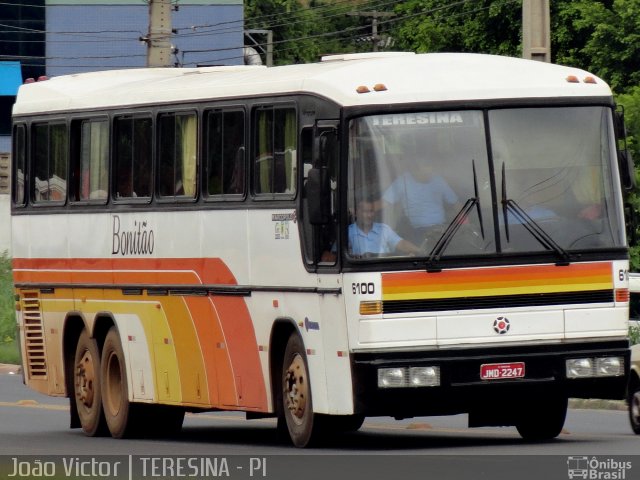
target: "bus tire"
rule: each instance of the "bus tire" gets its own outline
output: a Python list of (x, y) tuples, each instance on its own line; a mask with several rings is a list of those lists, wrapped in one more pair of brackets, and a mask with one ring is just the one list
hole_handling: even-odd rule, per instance
[(289, 337), (286, 347), (282, 367), (281, 379), (282, 383), (282, 418), (280, 423), (282, 427), (286, 426), (289, 436), (294, 446), (303, 448), (311, 445), (317, 436), (316, 416), (313, 412), (312, 395), (309, 379), (307, 360), (303, 342), (299, 335), (294, 333)]
[(558, 395), (553, 395), (538, 403), (525, 403), (525, 410), (516, 425), (517, 430), (523, 439), (529, 441), (541, 441), (550, 440), (558, 436), (561, 432), (565, 421), (567, 410), (568, 400), (566, 396)]
[(134, 434), (134, 424), (132, 412), (132, 406), (128, 399), (128, 388), (125, 359), (123, 350), (118, 331), (115, 327), (111, 327), (106, 336), (102, 351), (101, 374), (103, 411), (109, 431), (114, 438), (125, 438)]
[(100, 371), (100, 355), (96, 340), (90, 337), (86, 329), (83, 329), (78, 339), (74, 360), (74, 396), (76, 408), (82, 429), (87, 436), (101, 436), (107, 433), (106, 424), (102, 406)]
[(628, 404), (630, 425), (634, 434), (640, 434), (640, 381), (636, 375), (632, 372), (632, 378), (629, 383)]

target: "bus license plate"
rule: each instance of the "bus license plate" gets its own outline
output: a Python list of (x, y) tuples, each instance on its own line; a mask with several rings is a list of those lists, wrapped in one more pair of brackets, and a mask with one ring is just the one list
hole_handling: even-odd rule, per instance
[(516, 378), (521, 378), (525, 376), (525, 362), (513, 362), (515, 363), (485, 364), (481, 365), (480, 372), (481, 379), (486, 380)]

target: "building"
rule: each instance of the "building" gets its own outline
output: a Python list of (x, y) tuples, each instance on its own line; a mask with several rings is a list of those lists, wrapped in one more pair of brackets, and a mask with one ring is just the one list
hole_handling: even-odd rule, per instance
[(20, 62), (14, 61), (0, 62), (0, 153), (10, 151), (11, 119), (11, 109), (16, 97), (17, 92), (19, 87), (22, 83), (22, 78)]
[[(12, 2), (0, 2), (0, 77), (0, 152), (8, 152), (10, 144), (10, 113), (17, 87), (23, 79), (56, 76), (97, 70), (144, 67), (147, 63), (147, 44), (144, 40), (149, 31), (149, 0), (12, 0)], [(170, 41), (172, 47), (171, 66), (228, 65), (243, 64), (244, 24), (243, 4), (241, 0), (161, 0), (171, 3), (171, 24), (173, 31)]]
[[(147, 44), (144, 40), (149, 30), (149, 2), (137, 0), (45, 0), (46, 40), (46, 76), (55, 76), (73, 73), (107, 69), (142, 67), (146, 65), (147, 55)], [(172, 0), (171, 25), (174, 31), (170, 43), (174, 47), (171, 62), (173, 66), (193, 67), (200, 65), (237, 65), (243, 63), (243, 4), (241, 0)]]

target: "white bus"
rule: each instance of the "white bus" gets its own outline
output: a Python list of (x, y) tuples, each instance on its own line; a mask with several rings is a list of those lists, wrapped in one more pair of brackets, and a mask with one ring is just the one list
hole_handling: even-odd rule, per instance
[(278, 428), (300, 448), (334, 432), (358, 429), (366, 416), (406, 417), (468, 413), (470, 426), (515, 426), (525, 439), (552, 439), (562, 430), (569, 397), (624, 398), (628, 369), (628, 261), (621, 194), (631, 167), (616, 134), (622, 130), (609, 87), (601, 79), (578, 69), (519, 59), (483, 55), (378, 53), (327, 57), (317, 64), (276, 67), (230, 67), (109, 71), (65, 76), (21, 86), (13, 112), (12, 252), (24, 375), (27, 385), (41, 393), (70, 397), (71, 427), (81, 427), (87, 435), (131, 436), (148, 427), (165, 433), (181, 427), (185, 411), (244, 410), (248, 418), (278, 417)]

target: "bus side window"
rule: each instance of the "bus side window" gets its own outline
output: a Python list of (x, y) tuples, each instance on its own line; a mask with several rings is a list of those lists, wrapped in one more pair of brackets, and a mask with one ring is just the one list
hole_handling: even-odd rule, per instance
[(114, 153), (115, 157), (113, 195), (117, 199), (137, 198), (145, 197), (149, 198), (151, 193), (151, 179), (152, 123), (151, 119), (146, 117), (116, 117), (114, 121)]
[(246, 159), (244, 143), (245, 132), (244, 121), (244, 110), (220, 111), (209, 111), (205, 113), (206, 126), (205, 131), (205, 191), (207, 196), (214, 197), (223, 196), (238, 199), (245, 193), (245, 165)]
[(183, 197), (188, 198), (195, 198), (196, 194), (197, 130), (197, 117), (195, 113), (168, 113), (159, 115), (159, 145), (157, 158), (158, 186), (157, 190), (160, 197), (167, 198)]
[(297, 132), (296, 111), (292, 108), (261, 108), (256, 112), (255, 125), (254, 150), (255, 154), (253, 170), (254, 179), (253, 186), (255, 195), (274, 194), (288, 194), (293, 197), (296, 188), (295, 181), (297, 142)]
[[(305, 252), (305, 260), (308, 265), (317, 263), (321, 265), (331, 266), (336, 264), (338, 255), (337, 244), (337, 188), (338, 154), (336, 138), (336, 131), (334, 127), (326, 127), (314, 129), (309, 127), (303, 129), (301, 135), (302, 143), (301, 147), (303, 174), (302, 212), (301, 212)], [(323, 170), (328, 177), (328, 190), (324, 200), (329, 203), (321, 208), (328, 213), (328, 222), (320, 224), (312, 224), (310, 209), (318, 208), (319, 198), (314, 198), (315, 193), (310, 193), (311, 188), (309, 174), (312, 170), (317, 173)], [(314, 152), (315, 146), (314, 132), (318, 136), (317, 151)], [(315, 201), (315, 205), (309, 205)]]
[(68, 150), (68, 135), (66, 123), (43, 123), (32, 126), (33, 155), (31, 159), (32, 163), (32, 170), (31, 197), (34, 202), (53, 202), (62, 203), (66, 200), (67, 190)]
[(13, 157), (14, 157), (11, 183), (13, 200), (14, 205), (19, 206), (24, 206), (26, 201), (25, 190), (26, 152), (26, 125), (16, 125), (14, 128), (14, 144)]
[(107, 120), (90, 119), (72, 122), (71, 137), (71, 176), (70, 201), (94, 201), (105, 204), (108, 194), (109, 134), (109, 128)]

